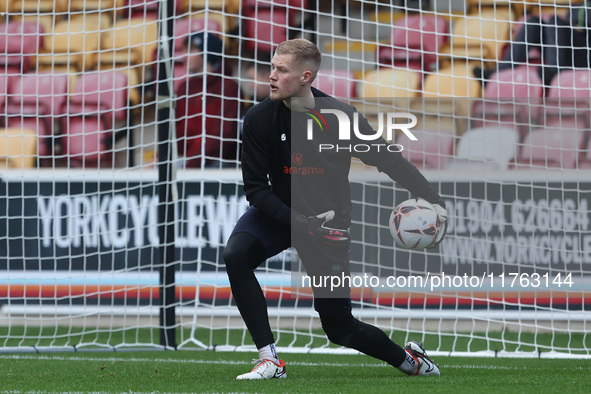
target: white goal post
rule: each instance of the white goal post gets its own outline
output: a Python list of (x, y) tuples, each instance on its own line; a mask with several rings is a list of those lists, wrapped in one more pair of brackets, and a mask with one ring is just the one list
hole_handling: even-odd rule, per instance
[[(569, 13), (570, 2), (455, 1), (409, 2), (292, 0), (272, 1), (176, 0), (170, 17), (160, 18), (156, 8), (169, 2), (106, 0), (93, 9), (88, 2), (57, 0), (30, 2), (7, 0), (0, 3), (0, 151), (0, 352), (127, 350), (172, 348), (250, 351), (255, 349), (233, 301), (222, 257), (223, 248), (238, 218), (249, 207), (242, 188), (240, 165), (240, 121), (248, 107), (264, 97), (255, 91), (264, 83), (272, 48), (283, 38), (302, 37), (316, 41), (324, 58), (315, 86), (351, 103), (377, 127), (383, 112), (394, 111), (416, 115), (415, 142), (398, 132), (392, 142), (404, 147), (403, 154), (421, 170), (445, 200), (450, 217), (447, 238), (436, 249), (410, 252), (396, 248), (387, 223), (392, 208), (411, 196), (379, 171), (354, 162), (350, 174), (353, 201), (351, 258), (353, 314), (381, 328), (398, 343), (423, 339), (430, 354), (505, 357), (590, 357), (591, 237), (591, 123), (591, 67), (567, 66), (545, 84), (539, 71), (542, 53), (532, 44), (527, 61), (510, 60), (512, 67), (493, 73), (530, 16)], [(301, 291), (291, 272), (292, 250), (271, 258), (255, 272), (267, 298), (271, 323), (281, 352), (350, 353), (329, 343), (322, 331), (308, 291)], [(198, 74), (188, 68), (184, 44), (188, 36), (204, 29), (222, 41), (221, 68)], [(159, 71), (159, 47), (169, 40), (162, 27), (171, 17), (173, 24), (170, 74)], [(203, 98), (201, 90), (213, 87), (213, 77), (232, 81)], [(176, 96), (163, 98), (159, 83), (168, 83)], [(493, 70), (486, 84), (473, 69)], [(163, 245), (174, 251), (172, 259), (160, 259)], [(170, 201), (161, 201), (160, 187), (170, 190)], [(170, 121), (156, 115), (161, 108), (169, 109)], [(166, 239), (158, 232), (164, 220), (169, 225)], [(164, 203), (172, 205), (167, 217), (158, 212)], [(166, 143), (175, 151), (167, 158), (161, 154)], [(163, 158), (176, 178), (162, 171)], [(162, 305), (162, 291), (175, 296)], [(179, 135), (185, 123), (194, 135)], [(231, 123), (233, 135), (221, 129)], [(188, 77), (197, 82), (184, 89)], [(163, 310), (175, 313), (164, 320)], [(173, 275), (163, 282), (162, 272)]]

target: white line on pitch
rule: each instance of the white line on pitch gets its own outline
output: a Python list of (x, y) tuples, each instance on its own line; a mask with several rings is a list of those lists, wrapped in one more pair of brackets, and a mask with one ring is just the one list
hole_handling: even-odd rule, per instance
[[(158, 358), (154, 359), (146, 358), (118, 358), (114, 357), (102, 358), (67, 357), (61, 356), (7, 355), (0, 355), (0, 359), (21, 360), (40, 360), (63, 361), (82, 361), (105, 362), (149, 362), (179, 364), (215, 364), (238, 365), (247, 365), (252, 363), (246, 361), (226, 360), (206, 360), (194, 359), (190, 360), (180, 359), (168, 359)], [(287, 365), (302, 366), (316, 366), (339, 367), (391, 367), (387, 364), (359, 363), (355, 364), (349, 363), (338, 363), (289, 361)], [(445, 368), (464, 369), (486, 369), (509, 370), (526, 369), (523, 367), (515, 367), (484, 365), (444, 365)]]

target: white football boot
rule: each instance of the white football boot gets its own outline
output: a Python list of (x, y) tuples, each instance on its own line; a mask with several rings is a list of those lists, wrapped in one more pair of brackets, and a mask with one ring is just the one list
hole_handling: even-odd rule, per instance
[(419, 364), (419, 367), (415, 375), (440, 375), (439, 366), (432, 361), (427, 355), (422, 342), (410, 341), (406, 344), (405, 349), (412, 357), (416, 359)]
[(252, 360), (256, 365), (250, 372), (237, 376), (236, 380), (256, 380), (278, 378), (287, 378), (285, 364), (283, 360), (279, 360), (279, 364), (278, 364), (271, 360), (265, 359), (263, 360)]

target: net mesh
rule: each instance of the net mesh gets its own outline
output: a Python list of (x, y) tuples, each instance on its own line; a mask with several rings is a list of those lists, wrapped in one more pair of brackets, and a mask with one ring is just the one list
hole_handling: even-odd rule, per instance
[[(165, 264), (175, 269), (176, 344), (181, 348), (254, 349), (233, 301), (221, 253), (237, 219), (249, 207), (242, 189), (240, 166), (241, 120), (248, 108), (268, 96), (269, 64), (274, 46), (289, 38), (304, 37), (318, 44), (324, 59), (314, 86), (355, 106), (377, 129), (384, 113), (393, 110), (416, 115), (415, 142), (399, 131), (389, 141), (404, 146), (403, 154), (425, 174), (444, 198), (450, 217), (447, 239), (435, 250), (409, 252), (396, 247), (387, 227), (392, 207), (410, 197), (405, 190), (359, 162), (352, 163), (352, 270), (379, 281), (353, 290), (354, 315), (382, 328), (400, 344), (410, 339), (424, 339), (431, 354), (508, 354), (582, 356), (589, 354), (587, 293), (591, 247), (588, 185), (591, 75), (588, 50), (587, 6), (560, 0), (547, 1), (389, 2), (374, 1), (324, 2), (313, 0), (251, 1), (175, 0), (172, 14), (158, 10), (158, 1), (8, 0), (0, 1), (0, 166), (0, 270), (0, 348), (4, 351), (161, 347), (160, 293), (164, 288), (158, 277)], [(269, 260), (256, 273), (268, 299), (271, 324), (281, 351), (348, 352), (329, 344), (320, 327), (309, 293), (292, 290), (289, 250)], [(174, 260), (162, 264), (158, 187), (178, 185), (174, 198)], [(157, 170), (165, 159), (176, 170), (163, 182)], [(175, 99), (164, 97), (160, 81), (168, 83)], [(207, 53), (199, 60), (190, 60), (195, 47)], [(171, 156), (161, 157), (161, 148), (170, 142)], [(164, 28), (172, 20), (173, 33)], [(170, 59), (164, 49), (170, 43)]]

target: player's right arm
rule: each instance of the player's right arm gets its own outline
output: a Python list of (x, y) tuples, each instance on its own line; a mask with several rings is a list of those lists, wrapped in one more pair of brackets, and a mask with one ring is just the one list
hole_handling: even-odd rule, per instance
[(265, 116), (264, 111), (257, 111), (254, 106), (246, 115), (244, 120), (242, 142), (242, 169), (244, 188), (247, 199), (251, 205), (257, 208), (270, 217), (287, 226), (291, 224), (291, 208), (273, 192), (269, 183), (269, 175), (271, 171), (272, 143), (272, 122), (262, 122), (255, 116)]

